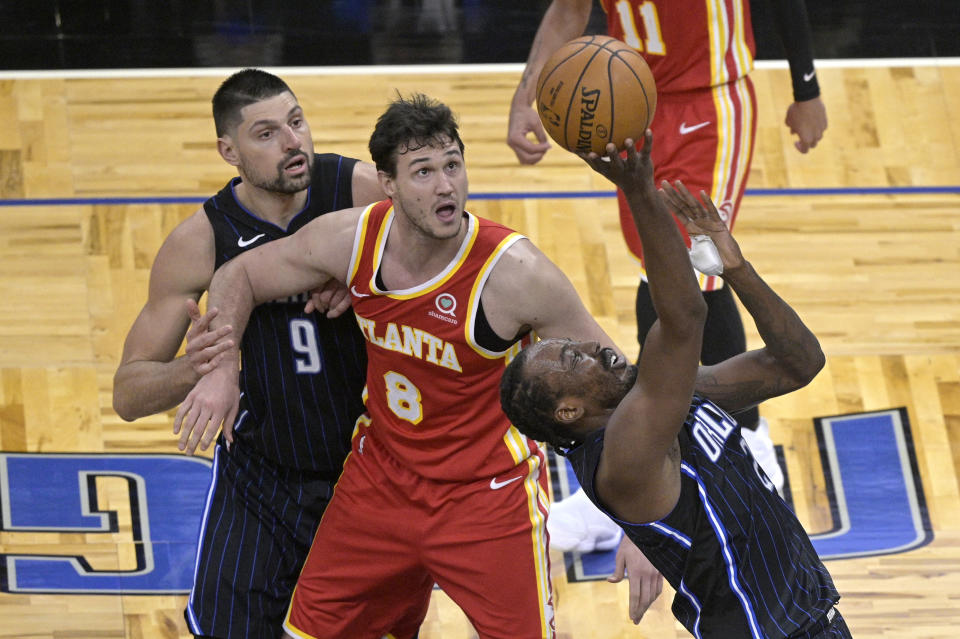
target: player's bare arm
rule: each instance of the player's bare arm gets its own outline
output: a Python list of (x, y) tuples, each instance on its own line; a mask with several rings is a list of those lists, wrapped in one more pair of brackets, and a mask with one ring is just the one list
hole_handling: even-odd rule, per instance
[(799, 152), (804, 153), (817, 146), (827, 127), (827, 115), (825, 106), (820, 96), (820, 91), (815, 68), (811, 40), (811, 33), (805, 0), (770, 0), (773, 6), (776, 26), (788, 60), (793, 86), (794, 102), (788, 107), (784, 121), (791, 133), (797, 136), (794, 145)]
[[(551, 55), (566, 42), (581, 35), (588, 24), (593, 0), (554, 0), (548, 8), (537, 30), (525, 68), (511, 103), (509, 118), (507, 144), (513, 149), (522, 164), (533, 164), (539, 161), (550, 147), (545, 131), (533, 104), (537, 81), (544, 65)], [(536, 141), (529, 139), (528, 134), (533, 134)]]
[(755, 405), (767, 399), (788, 393), (807, 385), (825, 365), (825, 358), (817, 339), (792, 308), (761, 279), (748, 261), (741, 266), (723, 273), (724, 280), (730, 285), (754, 320), (764, 344), (764, 348), (749, 351), (713, 366), (702, 367), (697, 378), (697, 391), (708, 397), (729, 412), (738, 411)]
[(366, 162), (357, 162), (354, 166), (352, 177), (352, 202), (355, 207), (361, 207), (384, 199), (387, 197), (382, 188), (379, 180), (376, 168), (373, 164)]
[[(348, 289), (336, 279), (331, 279), (322, 287), (311, 291), (311, 296), (305, 307), (306, 314), (315, 311), (325, 314), (329, 318), (337, 318), (350, 308), (351, 301)], [(351, 179), (353, 205), (357, 207), (365, 206), (387, 198), (381, 186), (376, 168), (373, 164), (365, 162), (357, 162), (354, 167)]]
[[(131, 328), (125, 341), (121, 361), (114, 378), (113, 405), (118, 414), (127, 421), (170, 409), (182, 401), (200, 376), (187, 357), (175, 357), (190, 323), (184, 299), (198, 300), (209, 284), (214, 270), (214, 241), (212, 229), (203, 211), (199, 210), (176, 227), (166, 239), (158, 252), (151, 270), (148, 299)], [(213, 338), (227, 334), (223, 330)]]
[[(626, 157), (622, 159), (613, 144), (609, 145), (606, 160), (591, 154), (585, 158), (590, 166), (621, 188), (630, 204), (635, 224), (648, 253), (646, 266), (653, 302), (659, 318), (650, 331), (639, 359), (636, 383), (607, 422), (603, 453), (597, 472), (597, 492), (615, 515), (633, 522), (649, 521), (666, 515), (673, 507), (679, 494), (679, 467), (670, 452), (689, 409), (697, 372), (706, 306), (690, 264), (685, 244), (662, 197), (653, 184), (653, 166), (649, 156), (654, 138), (647, 130), (641, 152), (628, 140)], [(636, 494), (643, 494), (645, 499), (637, 500)]]
[(507, 251), (494, 268), (482, 294), (484, 309), (491, 327), (501, 337), (508, 339), (533, 329), (540, 338), (570, 338), (581, 341), (595, 341), (622, 354), (585, 307), (571, 282), (555, 264), (528, 240), (524, 239), (517, 242)]
[[(218, 314), (210, 323), (214, 330), (227, 325), (233, 328), (230, 339), (239, 344), (253, 308), (261, 303), (298, 294), (321, 286), (332, 277), (346, 282), (357, 222), (364, 208), (359, 207), (326, 214), (314, 220), (289, 237), (273, 241), (241, 254), (217, 270), (210, 284), (208, 307), (218, 309)], [(202, 377), (188, 394), (178, 410), (174, 422), (174, 432), (180, 435), (179, 448), (191, 454), (198, 448), (207, 449), (222, 426), (227, 442), (232, 442), (232, 428), (239, 400), (238, 376), (239, 351), (233, 346), (214, 370)]]
[(713, 202), (702, 191), (698, 201), (680, 182), (673, 185), (663, 183), (663, 196), (691, 235), (702, 233), (709, 235), (716, 247), (723, 263), (722, 277), (732, 287), (755, 322), (765, 345), (762, 349), (749, 351), (713, 366), (700, 367), (695, 389), (729, 412), (742, 410), (770, 398), (788, 393), (809, 383), (824, 365), (824, 357), (818, 341), (792, 308), (767, 285), (743, 256), (737, 243), (721, 218)]
[(211, 282), (208, 305), (219, 310), (220, 315), (211, 323), (214, 328), (227, 324), (232, 325), (237, 341), (242, 335), (251, 309), (258, 304), (298, 294), (323, 285), (332, 277), (342, 282), (346, 280), (357, 220), (364, 208), (356, 207), (318, 217), (290, 236), (266, 243), (238, 256), (220, 268)]

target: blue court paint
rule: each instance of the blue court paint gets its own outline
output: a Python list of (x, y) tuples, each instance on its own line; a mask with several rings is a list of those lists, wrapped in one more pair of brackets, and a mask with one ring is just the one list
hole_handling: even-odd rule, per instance
[[(197, 537), (212, 464), (208, 459), (178, 455), (0, 453), (0, 530), (58, 534), (67, 532), (106, 533), (118, 531), (117, 514), (97, 504), (96, 478), (119, 478), (127, 483), (136, 563), (121, 570), (94, 569), (83, 556), (0, 554), (0, 591), (20, 593), (135, 594), (187, 593), (191, 587)], [(819, 418), (815, 422), (833, 524), (829, 530), (811, 533), (815, 547), (825, 560), (904, 552), (927, 543), (933, 539), (905, 408), (867, 413)], [(571, 581), (602, 579), (613, 572), (615, 552), (567, 556), (568, 576)], [(554, 494), (566, 497), (579, 487), (567, 461), (549, 453)]]
[[(874, 412), (818, 418), (814, 421), (833, 524), (828, 531), (808, 531), (815, 547), (824, 561), (906, 552), (929, 543), (933, 538), (920, 478), (906, 410), (899, 408)], [(573, 581), (605, 579), (614, 570), (615, 551), (582, 555), (566, 554), (568, 578)], [(568, 496), (579, 487), (569, 462), (550, 453), (554, 495)]]
[[(203, 458), (173, 455), (45, 454), (0, 453), (0, 530), (60, 534), (65, 532), (108, 533), (118, 531), (117, 513), (97, 504), (97, 478), (120, 478), (127, 486), (135, 564), (120, 570), (94, 569), (84, 556), (13, 554), (0, 555), (0, 590), (19, 593), (100, 593), (153, 594), (186, 592), (191, 586), (196, 542), (206, 489), (210, 480), (210, 461)], [(103, 544), (113, 543), (113, 538), (104, 535)]]
[(834, 523), (833, 531), (810, 535), (818, 552), (824, 559), (837, 559), (903, 552), (929, 543), (932, 536), (905, 409), (822, 418), (817, 420), (817, 432)]

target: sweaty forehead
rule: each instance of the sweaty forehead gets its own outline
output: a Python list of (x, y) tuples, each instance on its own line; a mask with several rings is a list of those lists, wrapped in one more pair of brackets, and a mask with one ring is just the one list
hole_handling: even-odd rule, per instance
[(529, 366), (534, 371), (541, 374), (553, 372), (566, 372), (569, 368), (568, 362), (565, 361), (564, 355), (564, 351), (570, 347), (570, 342), (558, 340), (544, 340), (530, 346), (531, 351), (529, 355)]

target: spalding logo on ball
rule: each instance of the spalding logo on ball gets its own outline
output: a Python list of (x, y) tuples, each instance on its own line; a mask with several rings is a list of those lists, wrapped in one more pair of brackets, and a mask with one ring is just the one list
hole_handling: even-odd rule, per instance
[(624, 149), (624, 139), (640, 140), (652, 120), (656, 108), (657, 94), (652, 74), (646, 62), (638, 52), (621, 41), (607, 36), (593, 35), (578, 38), (569, 42), (556, 51), (545, 64), (539, 78), (536, 93), (539, 117), (550, 137), (565, 149), (575, 152), (595, 152), (602, 155), (608, 143), (612, 142), (620, 149)]

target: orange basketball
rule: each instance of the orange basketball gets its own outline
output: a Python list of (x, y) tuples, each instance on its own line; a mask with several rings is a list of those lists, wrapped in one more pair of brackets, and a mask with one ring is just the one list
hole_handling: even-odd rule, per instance
[(550, 137), (567, 150), (603, 154), (608, 143), (612, 142), (620, 149), (624, 149), (624, 139), (640, 140), (651, 122), (656, 108), (657, 92), (651, 71), (641, 55), (623, 42), (609, 36), (593, 35), (580, 37), (565, 44), (552, 55), (543, 68), (538, 81), (536, 96), (539, 116)]

